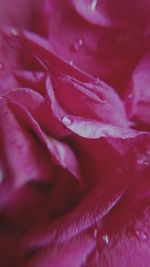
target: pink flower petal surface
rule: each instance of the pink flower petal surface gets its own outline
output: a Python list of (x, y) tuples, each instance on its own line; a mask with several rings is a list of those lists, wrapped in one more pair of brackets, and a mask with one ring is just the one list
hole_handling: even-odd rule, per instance
[(150, 93), (149, 88), (150, 48), (150, 0), (113, 0), (102, 1), (96, 0), (49, 0), (17, 1), (1, 0), (0, 5), (0, 266), (5, 267), (116, 267), (147, 267), (150, 260), (150, 181)]

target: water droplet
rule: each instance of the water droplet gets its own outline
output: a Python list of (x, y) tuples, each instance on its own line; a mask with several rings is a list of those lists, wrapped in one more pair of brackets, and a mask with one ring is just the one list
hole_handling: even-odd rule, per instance
[(69, 117), (65, 116), (63, 118), (63, 122), (66, 126), (70, 126), (72, 123), (72, 121)]
[(73, 61), (70, 61), (70, 65), (73, 66)]
[(81, 38), (77, 40), (73, 43), (73, 47), (75, 51), (78, 51), (83, 45), (83, 39)]
[(129, 94), (128, 97), (130, 99), (134, 96), (131, 94)]
[(95, 228), (93, 232), (94, 239), (95, 238), (97, 238), (98, 230)]
[(146, 234), (142, 231), (137, 230), (136, 233), (136, 234), (139, 239), (145, 241), (143, 240), (147, 240), (147, 238), (148, 238)]
[(19, 32), (14, 28), (11, 29), (11, 34), (14, 36), (18, 36)]
[(137, 164), (140, 165), (149, 166), (150, 164), (150, 160), (146, 160), (145, 158), (141, 159), (143, 158), (137, 160)]
[(92, 0), (91, 6), (91, 10), (94, 11), (95, 11), (95, 10), (97, 6), (97, 0)]
[(109, 238), (107, 234), (103, 236), (103, 240), (107, 245), (109, 242)]
[(150, 165), (150, 161), (146, 160), (145, 160), (143, 164), (146, 166), (149, 166)]

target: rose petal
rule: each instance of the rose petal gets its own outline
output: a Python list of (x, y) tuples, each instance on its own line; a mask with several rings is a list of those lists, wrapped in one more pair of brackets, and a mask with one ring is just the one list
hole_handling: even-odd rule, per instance
[(150, 93), (149, 89), (150, 83), (150, 76), (149, 78), (150, 72), (149, 70), (150, 66), (150, 54), (146, 54), (142, 59), (137, 66), (134, 72), (133, 73), (126, 101), (126, 106), (129, 116), (129, 117), (138, 122), (149, 124), (150, 124)]
[(137, 132), (127, 128), (123, 127), (116, 127), (116, 126), (112, 124), (108, 124), (102, 121), (102, 122), (94, 120), (81, 117), (79, 117), (68, 114), (68, 112), (64, 110), (57, 100), (49, 77), (48, 77), (46, 81), (46, 85), (48, 97), (49, 101), (50, 99), (50, 104), (52, 108), (54, 114), (57, 118), (59, 120), (63, 122), (66, 127), (75, 133), (83, 137), (88, 138), (99, 138), (104, 136), (128, 138), (133, 137), (137, 135)]
[(72, 114), (85, 117), (85, 118), (96, 119), (99, 121), (102, 121), (106, 123), (110, 123), (119, 126), (129, 126), (127, 121), (126, 116), (123, 105), (121, 101), (115, 92), (109, 86), (105, 87), (91, 84), (82, 83), (72, 78), (68, 77), (57, 77), (52, 80), (56, 96), (58, 100), (66, 110)]
[(24, 1), (25, 0), (13, 0), (13, 5), (11, 0), (1, 0), (0, 3), (0, 27), (3, 26), (9, 25), (12, 27), (18, 27), (22, 28), (27, 27), (30, 25), (30, 21), (32, 16), (33, 8), (36, 9), (38, 9), (40, 5), (41, 0), (33, 0), (32, 2), (28, 0)]
[[(134, 30), (134, 27), (129, 27), (130, 23), (127, 16), (125, 21), (120, 19), (120, 14), (129, 9), (130, 11), (131, 4), (127, 5), (124, 0), (125, 9), (122, 9), (122, 4), (114, 2), (116, 9), (110, 8), (111, 2), (109, 6), (107, 2), (83, 0), (79, 1), (66, 1), (64, 6), (63, 1), (44, 0), (43, 16), (48, 35), (49, 41), (49, 45), (52, 51), (75, 66), (94, 76), (104, 80), (115, 87), (122, 95), (131, 73), (141, 53), (143, 40), (139, 34), (139, 30)], [(116, 13), (113, 18), (111, 11)], [(102, 26), (109, 26), (109, 28), (102, 28)], [(94, 10), (94, 2), (96, 6)], [(57, 17), (53, 14), (57, 14)], [(121, 29), (121, 23), (123, 27)], [(145, 6), (145, 11), (147, 10)]]
[(0, 105), (1, 104), (0, 114), (1, 118), (2, 143), (4, 144), (4, 150), (5, 156), (9, 165), (11, 175), (10, 180), (12, 176), (16, 187), (18, 187), (30, 180), (51, 180), (51, 174), (50, 167), (48, 164), (48, 159), (45, 153), (41, 152), (41, 148), (36, 146), (36, 143), (28, 133), (24, 131), (23, 127), (18, 123), (14, 115), (8, 107), (2, 98)]
[[(35, 109), (34, 101), (33, 104), (30, 98), (30, 105), (32, 106), (29, 106), (29, 98), (27, 98), (31, 95), (26, 94), (26, 90), (22, 91), (23, 92), (17, 91), (19, 92), (15, 91), (15, 94), (11, 93), (8, 97), (9, 101), (14, 105), (16, 109), (16, 113), (21, 113), (23, 117), (21, 117), (27, 121), (28, 121), (29, 126), (33, 128), (35, 132), (41, 141), (43, 142), (50, 153), (51, 156), (54, 163), (59, 165), (67, 170), (75, 177), (79, 180), (80, 180), (80, 173), (78, 164), (75, 156), (73, 152), (70, 147), (66, 144), (57, 140), (52, 137), (45, 134), (40, 126), (36, 120), (36, 116), (34, 119), (34, 112), (33, 115), (29, 113), (32, 112), (32, 108)], [(20, 101), (20, 100), (21, 95), (22, 96), (24, 100), (20, 106)], [(33, 101), (34, 99), (36, 105), (38, 105), (38, 101), (37, 103), (33, 93)], [(31, 92), (28, 93), (32, 93), (32, 90)]]

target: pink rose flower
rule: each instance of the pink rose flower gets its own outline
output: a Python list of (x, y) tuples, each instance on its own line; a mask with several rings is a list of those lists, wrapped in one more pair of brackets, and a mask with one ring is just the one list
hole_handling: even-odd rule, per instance
[(2, 267), (118, 267), (147, 267), (150, 260), (149, 248), (150, 244), (150, 122), (150, 95), (149, 91), (150, 81), (149, 75), (150, 59), (150, 4), (148, 0), (116, 1), (65, 0), (23, 1), (24, 0), (4, 1), (0, 0), (0, 7), (0, 160), (0, 262)]

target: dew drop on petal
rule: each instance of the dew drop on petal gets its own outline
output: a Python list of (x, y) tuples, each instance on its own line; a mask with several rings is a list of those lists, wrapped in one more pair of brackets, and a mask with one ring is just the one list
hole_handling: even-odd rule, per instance
[(104, 237), (102, 238), (105, 243), (108, 244), (109, 242), (109, 238), (107, 234), (102, 236)]
[(131, 94), (129, 94), (128, 97), (130, 99), (132, 99), (133, 95)]
[(94, 11), (95, 11), (95, 10), (97, 6), (97, 2), (99, 1), (95, 0), (92, 0), (91, 5), (91, 10)]
[(70, 61), (70, 65), (73, 66), (73, 61)]
[(143, 231), (138, 230), (137, 229), (136, 234), (139, 239), (144, 241), (147, 240), (148, 237), (147, 236)]
[(18, 36), (19, 32), (14, 28), (12, 28), (11, 31), (10, 31), (13, 36)]
[(63, 122), (66, 126), (70, 126), (72, 124), (72, 120), (67, 116), (64, 116), (62, 120)]
[(83, 45), (83, 39), (81, 38), (77, 40), (73, 43), (73, 47), (75, 51), (79, 51), (79, 50)]
[(138, 159), (137, 162), (138, 165), (147, 166), (149, 166), (150, 164), (150, 160), (144, 159), (146, 158), (140, 158), (142, 159)]
[(143, 164), (146, 166), (149, 166), (150, 165), (150, 161), (146, 160), (145, 160)]

